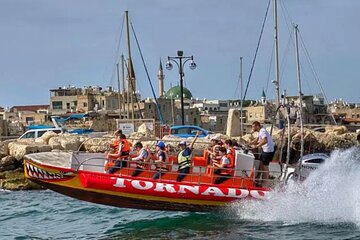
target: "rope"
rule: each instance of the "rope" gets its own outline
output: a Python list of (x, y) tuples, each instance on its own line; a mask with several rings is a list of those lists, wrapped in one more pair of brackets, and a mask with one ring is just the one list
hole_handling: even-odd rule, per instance
[(255, 53), (252, 64), (250, 72), (246, 86), (245, 92), (244, 93), (243, 100), (245, 100), (248, 89), (250, 82), (252, 74), (255, 64), (256, 59), (260, 44), (264, 28), (268, 13), (271, 1), (272, 0), (269, 0), (267, 8), (262, 25), (261, 32), (258, 41)]
[[(329, 103), (319, 78), (315, 70), (314, 66), (312, 62), (309, 54), (306, 47), (301, 35), (300, 31), (299, 30), (300, 40), (300, 41), (305, 53), (309, 64), (317, 82), (320, 89), (323, 95), (326, 102)], [(331, 112), (331, 116), (335, 124), (336, 126), (337, 124), (337, 123), (333, 114)]]
[[(119, 61), (119, 56), (121, 41), (123, 33), (124, 25), (125, 21), (125, 17), (123, 15), (123, 19), (122, 26), (120, 32), (118, 41), (117, 41), (118, 43), (116, 49), (116, 58), (113, 65), (113, 69), (110, 81), (110, 84), (109, 85), (111, 86), (113, 82), (114, 76), (115, 71), (116, 73), (116, 65)], [(120, 93), (120, 88), (119, 91)]]
[(163, 125), (165, 124), (160, 108), (159, 104), (157, 100), (156, 96), (151, 80), (146, 66), (142, 52), (136, 35), (134, 28), (132, 23), (130, 23), (132, 31), (134, 35), (134, 37), (136, 41), (137, 45), (145, 70), (149, 83), (151, 87), (152, 93), (155, 101), (161, 124)]

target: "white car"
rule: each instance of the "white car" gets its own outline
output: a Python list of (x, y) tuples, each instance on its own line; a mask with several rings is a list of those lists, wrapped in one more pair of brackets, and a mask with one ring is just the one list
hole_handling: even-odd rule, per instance
[(27, 131), (22, 135), (18, 138), (21, 139), (36, 138), (40, 137), (45, 133), (49, 131), (51, 131), (58, 134), (60, 133), (64, 133), (65, 132), (63, 128), (46, 128), (42, 129), (32, 129)]

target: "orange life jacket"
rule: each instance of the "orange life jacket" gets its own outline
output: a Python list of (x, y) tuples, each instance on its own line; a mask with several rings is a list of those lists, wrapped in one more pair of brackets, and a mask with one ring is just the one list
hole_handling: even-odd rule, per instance
[(232, 148), (231, 147), (231, 152), (226, 154), (226, 156), (229, 160), (229, 164), (226, 167), (226, 169), (222, 169), (220, 174), (225, 175), (229, 175), (233, 176), (234, 172), (235, 160), (235, 150)]
[(121, 154), (122, 156), (127, 155), (129, 155), (130, 151), (130, 146), (129, 142), (125, 139), (123, 139), (122, 142), (122, 147), (121, 152), (122, 152)]
[(116, 153), (119, 151), (119, 147), (120, 143), (118, 139), (115, 139), (113, 142), (112, 146), (114, 150), (115, 154)]

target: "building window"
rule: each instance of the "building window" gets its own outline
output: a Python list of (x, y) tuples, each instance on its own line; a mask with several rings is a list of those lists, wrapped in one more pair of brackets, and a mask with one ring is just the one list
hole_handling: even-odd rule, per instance
[(62, 108), (62, 101), (55, 101), (53, 102), (52, 103), (52, 109), (57, 110), (61, 110)]
[(66, 109), (70, 109), (70, 103), (66, 103)]
[(226, 103), (220, 103), (219, 106), (222, 107), (228, 107), (228, 104)]
[(32, 117), (26, 117), (26, 119), (25, 120), (27, 124), (30, 124), (34, 122), (34, 118)]
[(85, 101), (83, 104), (83, 107), (87, 107), (87, 103)]

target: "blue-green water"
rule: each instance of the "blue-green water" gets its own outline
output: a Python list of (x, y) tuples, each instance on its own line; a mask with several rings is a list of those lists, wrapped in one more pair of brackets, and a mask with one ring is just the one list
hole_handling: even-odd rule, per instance
[(0, 192), (0, 239), (7, 239), (360, 239), (360, 174), (359, 153), (357, 149), (351, 149), (346, 151), (333, 153), (329, 161), (300, 186), (294, 184), (280, 191), (275, 191), (272, 198), (267, 201), (252, 201), (236, 203), (223, 212), (217, 213), (195, 213), (150, 211), (116, 208), (84, 202), (67, 197), (48, 190), (40, 191)]

